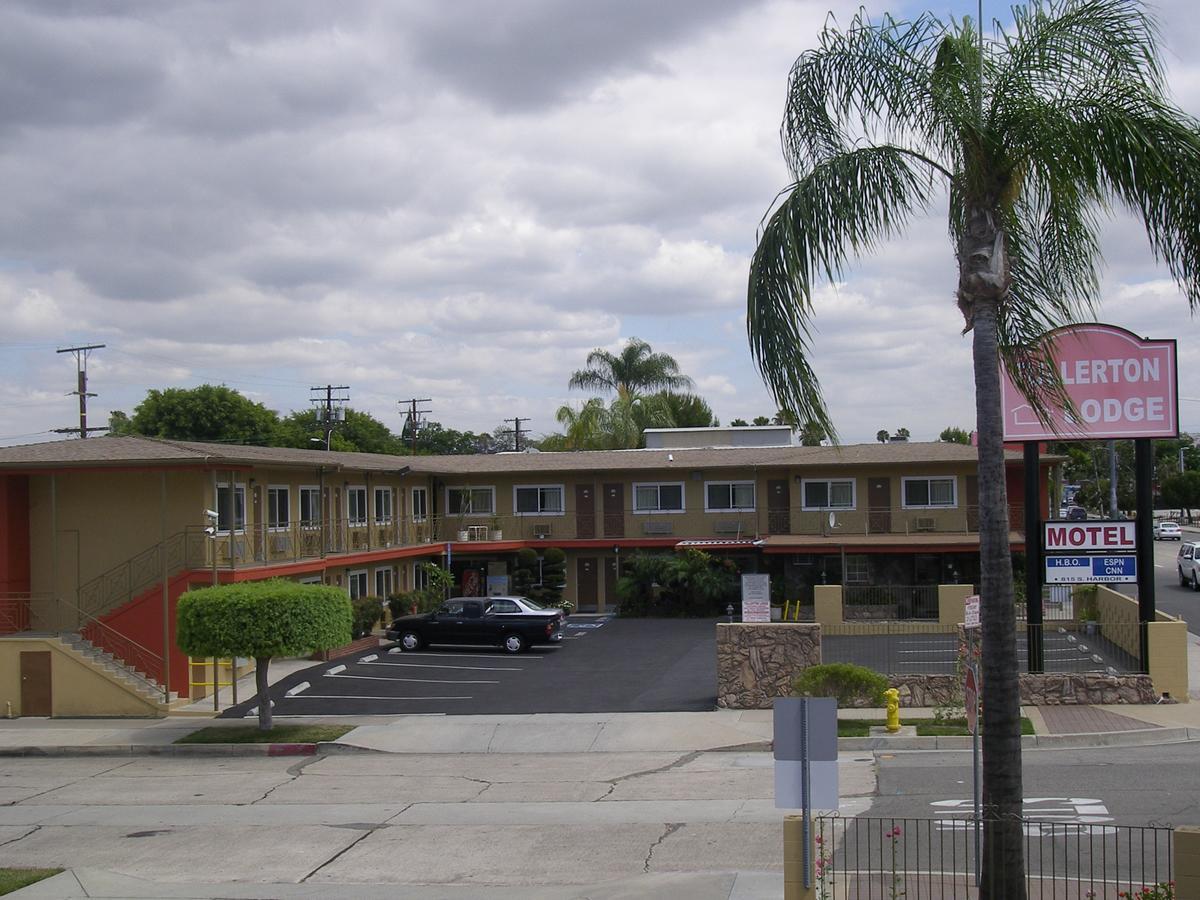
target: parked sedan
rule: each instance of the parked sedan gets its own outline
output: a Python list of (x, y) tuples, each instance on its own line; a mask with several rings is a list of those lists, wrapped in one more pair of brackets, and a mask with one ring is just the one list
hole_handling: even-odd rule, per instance
[(556, 615), (565, 620), (567, 612), (559, 607), (547, 607), (527, 597), (516, 595), (501, 595), (487, 598), (488, 605), (493, 613), (506, 615), (523, 613), (532, 614), (547, 614)]
[(1173, 521), (1160, 521), (1154, 523), (1153, 535), (1155, 540), (1172, 540), (1181, 541), (1182, 537), (1182, 533), (1179, 524)]
[(492, 598), (452, 598), (432, 613), (404, 616), (394, 620), (387, 630), (387, 638), (398, 642), (402, 650), (413, 651), (431, 644), (470, 644), (497, 645), (510, 653), (520, 653), (533, 644), (559, 642), (562, 638), (562, 620), (556, 611), (497, 613)]

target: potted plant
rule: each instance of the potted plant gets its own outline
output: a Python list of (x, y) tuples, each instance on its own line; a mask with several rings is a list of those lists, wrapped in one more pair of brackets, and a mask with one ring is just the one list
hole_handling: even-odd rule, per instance
[(492, 541), (499, 541), (503, 539), (503, 534), (499, 517), (495, 515), (493, 515), (490, 521), (489, 526), (490, 532), (489, 536)]
[(1097, 589), (1096, 585), (1090, 585), (1076, 589), (1076, 598), (1079, 602), (1079, 610), (1078, 617), (1085, 635), (1092, 636), (1097, 635), (1099, 618), (1098, 608)]

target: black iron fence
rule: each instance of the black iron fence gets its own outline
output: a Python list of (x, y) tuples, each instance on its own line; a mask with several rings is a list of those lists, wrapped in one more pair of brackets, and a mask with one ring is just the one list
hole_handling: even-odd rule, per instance
[[(978, 871), (976, 851), (990, 831), (972, 818), (930, 819), (852, 817), (822, 817), (814, 820), (815, 851), (812, 866), (818, 900), (939, 900), (977, 897), (979, 881), (984, 881), (990, 897), (1026, 896), (1032, 900), (1109, 900), (1142, 896), (1163, 900), (1175, 897), (1166, 890), (1172, 879), (1172, 828), (1164, 826), (1124, 826), (1114, 824), (1032, 820), (1022, 821), (1025, 873), (1022, 880), (1012, 869), (997, 865), (987, 872)], [(1160, 893), (1137, 893), (1160, 886)]]
[(843, 589), (843, 616), (846, 621), (865, 620), (938, 620), (938, 585), (846, 585)]

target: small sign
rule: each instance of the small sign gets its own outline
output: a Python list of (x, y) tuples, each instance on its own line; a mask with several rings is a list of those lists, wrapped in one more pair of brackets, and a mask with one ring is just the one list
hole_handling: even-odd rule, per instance
[(503, 596), (509, 594), (509, 577), (506, 575), (497, 575), (489, 574), (487, 577), (487, 592), (489, 597)]
[(1129, 555), (1117, 556), (1066, 556), (1057, 555), (1045, 557), (1046, 572), (1045, 583), (1050, 584), (1125, 583), (1135, 583), (1137, 579), (1136, 556)]
[[(834, 698), (775, 698), (773, 715), (773, 747), (776, 808), (794, 809), (811, 808), (837, 810), (839, 805), (837, 750), (837, 707)], [(809, 770), (809, 795), (805, 804), (803, 776), (806, 763)], [(803, 734), (805, 717), (807, 717), (807, 734)]]
[(1048, 552), (1062, 551), (1077, 552), (1097, 551), (1114, 553), (1119, 552), (1132, 552), (1136, 550), (1136, 523), (1132, 521), (1097, 521), (1080, 523), (1060, 522), (1044, 522), (1044, 549)]
[(967, 726), (972, 735), (977, 734), (979, 697), (977, 678), (974, 665), (967, 665), (965, 669), (964, 682), (964, 702)]
[(980, 595), (970, 595), (965, 599), (964, 618), (964, 627), (979, 627), (981, 623), (980, 614)]
[(766, 574), (743, 574), (742, 579), (742, 610), (741, 621), (745, 623), (767, 623), (771, 622), (770, 613), (770, 576)]

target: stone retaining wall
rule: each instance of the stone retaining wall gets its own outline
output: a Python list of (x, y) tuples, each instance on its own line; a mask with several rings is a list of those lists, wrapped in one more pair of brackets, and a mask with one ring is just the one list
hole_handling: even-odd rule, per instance
[[(806, 668), (821, 663), (821, 625), (807, 623), (717, 624), (717, 706), (735, 709), (770, 709), (775, 697), (790, 696), (792, 681)], [(1088, 673), (1020, 674), (1021, 703), (1029, 706), (1097, 704), (1150, 704), (1158, 700), (1151, 677), (1143, 674), (1111, 675)], [(962, 681), (958, 675), (936, 674), (888, 675), (889, 684), (899, 690), (901, 708), (962, 706)], [(969, 647), (977, 640), (974, 628), (965, 635)]]
[(722, 708), (743, 709), (770, 709), (775, 697), (791, 695), (791, 682), (803, 670), (821, 662), (820, 625), (807, 623), (769, 623), (758, 624), (718, 623), (717, 628), (717, 705)]

